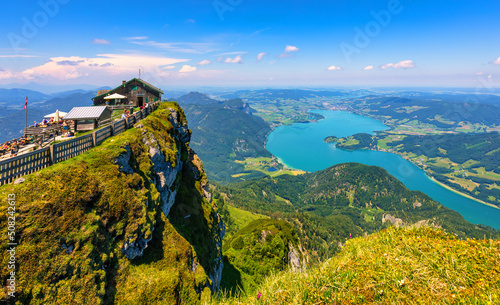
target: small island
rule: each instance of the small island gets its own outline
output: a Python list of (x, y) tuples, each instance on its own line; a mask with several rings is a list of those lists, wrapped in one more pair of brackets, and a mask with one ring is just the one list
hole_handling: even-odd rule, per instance
[(374, 140), (373, 140), (371, 135), (366, 133), (358, 133), (351, 136), (347, 137), (338, 138), (334, 136), (329, 136), (322, 140), (326, 143), (337, 143), (336, 146), (338, 148), (351, 151), (363, 149), (371, 149), (374, 144)]
[(333, 143), (337, 142), (338, 138), (334, 136), (327, 136), (323, 141), (326, 143)]

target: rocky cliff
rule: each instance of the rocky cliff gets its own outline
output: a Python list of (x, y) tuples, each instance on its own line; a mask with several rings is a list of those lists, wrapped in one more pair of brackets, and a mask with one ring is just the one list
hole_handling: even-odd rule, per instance
[[(159, 109), (124, 133), (109, 139), (99, 146), (73, 159), (60, 163), (28, 176), (23, 184), (3, 186), (0, 190), (2, 233), (7, 237), (7, 218), (8, 194), (14, 194), (16, 199), (16, 291), (15, 300), (24, 304), (46, 303), (77, 304), (145, 304), (149, 303), (182, 304), (193, 304), (207, 298), (219, 288), (222, 269), (222, 240), (225, 228), (209, 193), (207, 179), (200, 159), (189, 147), (190, 134), (184, 113), (176, 103), (162, 103)], [(2, 256), (1, 276), (5, 284), (10, 273), (7, 256)], [(8, 300), (5, 289), (0, 294), (2, 300)], [(8, 250), (4, 242), (0, 247), (2, 251)]]

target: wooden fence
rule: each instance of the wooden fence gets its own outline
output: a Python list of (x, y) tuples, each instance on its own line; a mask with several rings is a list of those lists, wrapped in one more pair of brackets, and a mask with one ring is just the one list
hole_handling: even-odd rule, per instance
[(113, 134), (117, 135), (126, 130), (127, 127), (126, 124), (125, 120), (121, 120), (119, 121), (118, 121), (113, 124), (112, 125), (113, 130)]
[(59, 143), (24, 154), (1, 161), (0, 162), (0, 185), (10, 183), (20, 177), (37, 171), (53, 164), (66, 160), (82, 153), (95, 146), (99, 145), (105, 140), (113, 135), (117, 135), (130, 128), (138, 121), (146, 117), (152, 112), (158, 108), (160, 102), (156, 102), (149, 107), (137, 112), (133, 115), (125, 120), (120, 120), (109, 125), (90, 134)]
[(17, 178), (21, 176), (29, 174), (51, 165), (51, 160), (50, 147), (39, 149), (32, 152), (20, 155), (1, 162), (0, 163), (0, 185), (13, 182)]
[(94, 145), (95, 146), (96, 146), (102, 143), (104, 140), (113, 135), (113, 130), (111, 125), (106, 127), (105, 127), (93, 133), (94, 137), (93, 141)]
[(93, 137), (95, 133), (89, 134), (84, 136), (78, 137), (71, 140), (65, 141), (57, 144), (51, 145), (51, 151), (52, 159), (53, 163), (57, 163), (68, 159), (80, 154), (88, 150), (93, 147)]

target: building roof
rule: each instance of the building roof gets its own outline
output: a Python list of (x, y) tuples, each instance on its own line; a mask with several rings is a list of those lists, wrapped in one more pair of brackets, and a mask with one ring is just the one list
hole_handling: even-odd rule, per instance
[(141, 79), (135, 78), (132, 79), (124, 83), (111, 90), (107, 90), (108, 91), (104, 92), (105, 90), (99, 90), (97, 96), (91, 99), (93, 99), (100, 98), (104, 96), (109, 93), (112, 93), (123, 86), (125, 86), (134, 81), (134, 80), (139, 82), (143, 84), (144, 86), (149, 87), (149, 88), (162, 94), (164, 94), (164, 92), (160, 89), (156, 87)]
[(91, 106), (89, 107), (76, 107), (72, 108), (68, 114), (64, 116), (64, 120), (78, 120), (95, 119), (99, 119), (105, 111), (111, 111), (106, 107), (108, 106)]
[(100, 90), (98, 90), (97, 96), (103, 95), (109, 92), (110, 91), (112, 90), (108, 90), (102, 89)]

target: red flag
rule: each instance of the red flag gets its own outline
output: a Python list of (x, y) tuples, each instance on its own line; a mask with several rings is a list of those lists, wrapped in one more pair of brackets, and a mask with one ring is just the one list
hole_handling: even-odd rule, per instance
[(27, 108), (28, 98), (27, 96), (26, 99), (24, 106), (24, 110), (25, 109)]

